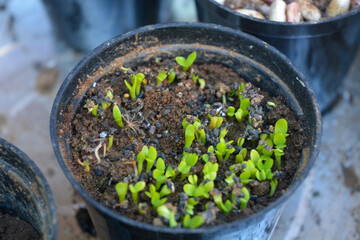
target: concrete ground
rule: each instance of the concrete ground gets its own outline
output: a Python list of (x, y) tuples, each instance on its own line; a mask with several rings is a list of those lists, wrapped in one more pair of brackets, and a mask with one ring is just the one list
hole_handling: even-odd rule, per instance
[[(72, 50), (54, 36), (51, 24), (40, 0), (0, 0), (0, 136), (21, 148), (39, 167), (44, 174), (50, 185), (55, 198), (58, 210), (59, 226), (59, 239), (89, 239), (90, 237), (82, 233), (74, 217), (76, 211), (81, 204), (74, 195), (74, 191), (62, 172), (53, 153), (49, 135), (49, 119), (52, 103), (57, 91), (66, 75), (83, 55)], [(360, 172), (360, 107), (360, 53), (345, 81), (345, 90), (336, 107), (323, 118), (323, 140), (320, 155), (312, 172), (304, 184), (289, 201), (275, 230), (272, 239), (304, 240), (311, 239), (347, 239), (351, 240), (360, 239)]]

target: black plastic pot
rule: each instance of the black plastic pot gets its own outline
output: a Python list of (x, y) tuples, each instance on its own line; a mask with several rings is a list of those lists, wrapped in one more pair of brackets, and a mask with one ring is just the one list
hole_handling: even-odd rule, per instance
[(44, 177), (38, 168), (31, 159), (28, 158), (23, 152), (13, 145), (1, 138), (0, 139), (0, 212), (10, 214), (18, 217), (28, 222), (37, 230), (44, 240), (49, 239), (57, 239), (57, 219), (55, 203), (49, 187)]
[(310, 83), (318, 100), (321, 111), (326, 112), (342, 90), (343, 82), (356, 55), (360, 42), (360, 9), (353, 11), (341, 16), (339, 16), (316, 23), (307, 22), (300, 24), (277, 22), (253, 18), (239, 13), (224, 6), (213, 0), (196, 0), (199, 21), (219, 24), (241, 30), (257, 37), (275, 47), (286, 55), (303, 73)]
[(145, 25), (157, 23), (158, 21), (159, 0), (80, 0), (43, 0), (58, 36), (64, 40), (67, 44), (80, 51), (88, 52), (103, 42), (120, 34)]
[[(266, 239), (270, 237), (287, 199), (296, 190), (307, 175), (318, 154), (321, 131), (321, 121), (317, 103), (313, 94), (302, 74), (277, 50), (265, 43), (251, 36), (232, 29), (210, 24), (192, 23), (194, 24), (173, 24), (148, 26), (117, 37), (106, 42), (101, 45), (84, 58), (80, 62), (66, 78), (58, 93), (53, 106), (50, 122), (51, 137), (54, 150), (60, 164), (69, 180), (84, 199), (100, 239)], [(274, 95), (281, 94), (304, 121), (305, 133), (309, 137), (306, 148), (304, 148), (300, 165), (295, 178), (289, 190), (284, 195), (269, 206), (250, 217), (219, 226), (190, 229), (158, 227), (138, 222), (115, 213), (94, 200), (89, 195), (75, 179), (71, 170), (74, 164), (71, 158), (68, 141), (71, 122), (75, 115), (74, 110), (78, 107), (82, 98), (90, 86), (104, 75), (114, 72), (114, 64), (129, 66), (137, 65), (147, 61), (151, 57), (161, 56), (173, 58), (177, 55), (185, 55), (195, 49), (198, 53), (197, 62), (220, 63), (232, 68), (244, 78)]]

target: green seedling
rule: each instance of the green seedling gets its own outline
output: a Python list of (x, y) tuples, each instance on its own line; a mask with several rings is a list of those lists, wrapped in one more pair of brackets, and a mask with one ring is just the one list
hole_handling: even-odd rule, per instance
[(239, 108), (234, 115), (235, 115), (235, 117), (238, 122), (238, 123), (242, 123), (242, 122), (244, 115), (242, 109)]
[(111, 106), (111, 103), (108, 103), (107, 100), (112, 100), (113, 98), (113, 94), (111, 90), (108, 90), (105, 98), (105, 101), (102, 102), (102, 107), (104, 110)]
[(232, 171), (228, 171), (224, 174), (226, 175), (225, 182), (229, 183), (228, 184), (228, 186), (232, 186), (233, 185), (235, 181), (234, 182), (234, 177), (236, 177), (236, 176)]
[(132, 82), (132, 85), (130, 84), (125, 80), (124, 79), (125, 84), (129, 90), (131, 98), (134, 99), (138, 96), (140, 92), (141, 84), (145, 77), (145, 75), (141, 73), (139, 73), (137, 74), (130, 77), (130, 78)]
[(250, 112), (246, 109), (249, 107), (250, 107), (250, 99), (248, 98), (242, 98), (240, 104), (240, 109), (241, 109), (243, 113), (243, 117), (247, 116), (249, 113)]
[(113, 144), (113, 139), (114, 139), (113, 135), (109, 135), (109, 137), (108, 144), (106, 149), (107, 151), (110, 150)]
[(173, 169), (173, 167), (169, 165), (166, 170), (165, 175), (168, 179), (169, 177), (173, 180), (175, 180), (177, 173), (175, 169)]
[(218, 117), (214, 116), (215, 117), (210, 117), (210, 122), (208, 127), (210, 130), (215, 128), (219, 128), (223, 121), (223, 118), (222, 117)]
[(132, 198), (133, 202), (137, 203), (138, 201), (138, 193), (143, 190), (144, 190), (145, 186), (146, 186), (145, 181), (140, 181), (133, 185), (131, 184), (130, 183), (129, 188), (132, 194)]
[(261, 134), (260, 137), (259, 143), (257, 148), (255, 149), (260, 153), (267, 156), (272, 156), (273, 152), (273, 143), (271, 139), (269, 138), (267, 134)]
[(141, 149), (143, 150), (137, 155), (138, 169), (138, 173), (139, 175), (142, 171), (143, 165), (144, 160), (146, 160), (147, 164), (146, 168), (146, 172), (149, 172), (153, 166), (155, 161), (157, 157), (157, 153), (156, 149), (152, 146), (151, 145), (149, 149), (147, 146), (145, 146)]
[(156, 178), (156, 189), (157, 191), (164, 182), (165, 182), (167, 178), (165, 174), (165, 164), (162, 158), (158, 158), (157, 161), (156, 165), (156, 169), (153, 172), (153, 176), (155, 180)]
[(245, 86), (243, 82), (242, 82), (239, 87), (238, 90), (238, 95), (240, 102), (243, 97), (242, 93), (245, 88)]
[(214, 181), (216, 179), (217, 175), (218, 167), (219, 167), (218, 163), (216, 163), (206, 162), (203, 168), (204, 180), (207, 179), (211, 180), (209, 181)]
[(231, 106), (229, 106), (227, 110), (227, 114), (228, 116), (233, 117), (235, 114), (235, 108)]
[(185, 136), (185, 148), (190, 148), (194, 139), (195, 139), (195, 130), (193, 125), (189, 125), (186, 127)]
[(236, 205), (240, 204), (240, 209), (246, 208), (248, 202), (250, 198), (250, 194), (247, 188), (245, 187), (240, 188), (242, 189), (235, 187), (237, 188), (234, 188), (231, 194), (232, 199), (232, 203)]
[(151, 199), (151, 203), (153, 207), (154, 210), (158, 209), (158, 208), (166, 203), (167, 199), (168, 198), (161, 198), (160, 194), (157, 192), (156, 192), (152, 195)]
[(212, 192), (212, 195), (215, 203), (220, 210), (227, 216), (230, 212), (232, 209), (232, 203), (228, 200), (227, 199), (224, 205), (222, 198), (222, 194), (216, 189), (215, 188)]
[(160, 194), (160, 197), (163, 197), (168, 195), (172, 193), (171, 191), (166, 184), (162, 187), (162, 188), (159, 194)]
[(85, 103), (84, 108), (87, 108), (89, 113), (90, 111), (96, 118), (97, 120), (98, 116), (97, 111), (99, 105), (97, 104), (95, 105), (94, 101), (90, 100), (88, 100), (86, 104)]
[(238, 146), (242, 147), (245, 141), (245, 138), (244, 137), (240, 137), (239, 139), (238, 137), (237, 144)]
[(196, 139), (200, 140), (201, 143), (204, 144), (206, 143), (206, 134), (203, 124), (202, 126), (200, 120), (197, 119), (193, 125), (195, 130), (195, 135)]
[(239, 178), (241, 183), (247, 184), (248, 183), (252, 180), (251, 178), (254, 174), (255, 176), (256, 168), (254, 164), (251, 160), (247, 160), (249, 161), (245, 161), (241, 164), (245, 164), (246, 166), (243, 171), (240, 175)]
[(176, 61), (181, 67), (182, 65), (182, 69), (184, 72), (188, 70), (189, 68), (194, 62), (196, 58), (196, 52), (192, 52), (186, 59), (184, 57), (178, 56), (176, 57)]
[(138, 209), (140, 214), (145, 214), (147, 212), (148, 208), (148, 204), (146, 203), (139, 203), (138, 205)]
[(199, 78), (199, 76), (194, 73), (193, 72), (191, 76), (193, 81), (195, 84), (196, 84)]
[(270, 188), (269, 197), (272, 197), (274, 195), (278, 182), (276, 178), (275, 178), (271, 180), (270, 183)]
[(190, 229), (197, 228), (200, 226), (204, 223), (204, 218), (201, 216), (195, 216), (191, 218), (189, 214), (187, 214), (183, 219), (183, 227), (188, 228), (192, 228)]
[(251, 161), (255, 164), (253, 165), (257, 165), (257, 164), (260, 159), (261, 158), (259, 153), (254, 149), (253, 150), (252, 149), (250, 153), (250, 157)]
[(157, 212), (159, 216), (163, 217), (169, 221), (169, 226), (172, 227), (176, 227), (177, 225), (177, 223), (175, 217), (175, 211), (170, 210), (167, 206), (163, 205), (158, 208), (157, 207)]
[(121, 128), (125, 126), (123, 124), (121, 112), (119, 108), (116, 104), (114, 104), (113, 109), (113, 116), (115, 120), (119, 127), (121, 127)]
[(151, 199), (154, 195), (156, 193), (156, 189), (154, 185), (152, 184), (150, 184), (149, 189), (149, 191), (146, 191), (145, 194)]
[(276, 104), (274, 102), (269, 101), (268, 100), (267, 105), (271, 107), (276, 107)]
[(248, 149), (245, 148), (241, 149), (239, 153), (236, 155), (236, 159), (235, 162), (238, 163), (242, 163), (244, 161), (247, 154), (247, 150)]
[(274, 132), (273, 134), (270, 134), (270, 137), (273, 142), (276, 146), (276, 148), (274, 151), (274, 153), (277, 163), (278, 170), (282, 169), (281, 168), (281, 156), (283, 156), (284, 155), (283, 150), (286, 146), (285, 144), (286, 142), (286, 137), (290, 134), (287, 134), (288, 129), (288, 125), (286, 120), (284, 119), (280, 119), (276, 122)]
[(160, 85), (167, 77), (167, 75), (165, 71), (162, 71), (158, 74), (157, 79), (157, 85)]
[(221, 161), (227, 161), (230, 156), (235, 150), (235, 148), (231, 146), (231, 143), (234, 141), (224, 142), (226, 141), (222, 138), (221, 138), (219, 143), (216, 146), (215, 154), (216, 154), (218, 160)]
[(197, 177), (196, 175), (192, 175), (188, 177), (190, 184), (185, 184), (183, 188), (185, 193), (189, 196), (193, 197), (208, 198), (209, 198), (209, 194), (210, 190), (214, 188), (214, 184), (213, 181), (209, 181), (204, 184), (202, 182), (198, 187), (197, 184)]
[(120, 182), (115, 185), (115, 189), (119, 197), (119, 203), (123, 202), (125, 199), (127, 193), (128, 187), (128, 183), (122, 182)]
[(224, 139), (226, 135), (228, 132), (225, 126), (223, 129), (222, 127), (222, 131), (221, 129), (219, 136), (220, 139)]
[(121, 70), (123, 70), (123, 71), (127, 72), (131, 69), (127, 68), (124, 68), (126, 67), (121, 66)]
[(199, 81), (199, 89), (204, 89), (206, 84), (206, 82), (203, 78), (199, 78), (198, 83)]
[(271, 170), (271, 169), (273, 165), (273, 159), (267, 156), (263, 155), (262, 155), (260, 159), (257, 163), (257, 169), (255, 174), (256, 178), (260, 181), (263, 181), (267, 179), (272, 179), (274, 175)]
[[(189, 198), (189, 199), (186, 206), (186, 212), (191, 215), (195, 214), (194, 213), (193, 208), (194, 210), (194, 207), (200, 202), (194, 199), (196, 198)], [(198, 197), (197, 199), (199, 199)]]
[(178, 169), (181, 174), (182, 174), (181, 179), (181, 180), (185, 179), (188, 174), (190, 171), (191, 167), (195, 165), (198, 159), (198, 155), (194, 153), (192, 154), (191, 154), (184, 152), (183, 155), (183, 157), (179, 165), (178, 164)]
[(86, 160), (82, 162), (79, 158), (77, 161), (79, 165), (83, 166), (84, 167), (84, 171), (87, 173), (90, 172), (89, 160)]
[(173, 82), (175, 80), (176, 76), (176, 75), (175, 71), (171, 68), (169, 71), (168, 75), (168, 79), (167, 80), (169, 84)]

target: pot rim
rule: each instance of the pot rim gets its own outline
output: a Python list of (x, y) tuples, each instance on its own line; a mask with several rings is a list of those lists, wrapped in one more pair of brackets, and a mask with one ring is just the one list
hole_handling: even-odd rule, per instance
[(81, 185), (73, 178), (65, 164), (57, 140), (57, 120), (57, 115), (60, 106), (59, 102), (65, 91), (71, 82), (76, 80), (73, 78), (82, 68), (90, 60), (105, 49), (111, 48), (115, 44), (133, 35), (139, 35), (150, 30), (154, 30), (172, 28), (185, 28), (214, 29), (244, 38), (254, 42), (264, 44), (264, 42), (250, 35), (234, 29), (214, 24), (195, 22), (197, 23), (174, 23), (149, 25), (117, 36), (107, 41), (100, 45), (92, 51), (79, 62), (68, 75), (62, 84), (58, 92), (53, 105), (50, 118), (50, 132), (52, 145), (56, 156), (60, 165), (69, 181), (75, 189), (84, 199), (95, 207), (99, 211), (119, 221), (134, 226), (132, 227), (141, 228), (153, 232), (160, 232), (168, 234), (209, 234), (214, 233), (225, 228), (236, 228), (237, 225), (251, 221), (266, 212), (270, 211), (273, 207), (277, 207), (284, 203), (298, 188), (308, 174), (313, 164), (319, 153), (322, 127), (320, 111), (314, 94), (309, 84), (300, 71), (292, 64), (288, 58), (275, 48), (265, 43), (266, 49), (276, 54), (293, 69), (303, 82), (309, 93), (314, 110), (315, 110), (316, 122), (313, 153), (310, 157), (303, 173), (291, 184), (289, 189), (286, 193), (264, 208), (248, 217), (219, 225), (207, 227), (200, 227), (195, 229), (160, 227), (145, 223), (133, 220), (117, 213), (95, 201)]
[[(46, 179), (36, 164), (21, 150), (16, 146), (1, 137), (0, 138), (0, 144), (10, 151), (19, 156), (30, 169), (35, 173), (37, 177), (39, 177), (44, 187), (47, 196), (49, 201), (50, 215), (51, 222), (48, 224), (52, 224), (53, 228), (52, 227), (53, 232), (51, 233), (55, 240), (57, 238), (58, 228), (57, 212), (56, 207), (55, 200), (50, 188), (50, 187)], [(47, 233), (45, 228), (45, 231), (41, 232), (41, 233), (46, 240), (46, 235)]]
[(248, 16), (249, 15), (242, 14), (223, 5), (214, 0), (205, 0), (217, 6), (221, 9), (235, 15), (248, 20), (264, 24), (276, 26), (280, 26), (294, 28), (301, 26), (319, 26), (338, 21), (342, 20), (360, 13), (360, 8), (353, 10), (350, 11), (345, 14), (340, 15), (315, 22), (305, 22), (297, 23), (285, 22), (281, 22), (273, 21), (265, 19), (261, 19)]

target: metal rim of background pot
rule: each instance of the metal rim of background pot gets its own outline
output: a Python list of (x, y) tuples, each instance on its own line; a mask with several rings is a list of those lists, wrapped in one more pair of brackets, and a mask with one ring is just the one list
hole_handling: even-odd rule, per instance
[(284, 36), (289, 37), (291, 36), (296, 37), (302, 36), (304, 37), (309, 36), (313, 37), (331, 33), (337, 31), (339, 27), (342, 27), (341, 22), (360, 13), (360, 8), (347, 12), (347, 13), (315, 22), (303, 22), (299, 23), (283, 22), (271, 21), (271, 20), (255, 18), (238, 12), (229, 8), (222, 4), (221, 4), (214, 0), (196, 0), (197, 4), (201, 4), (205, 2), (217, 8), (221, 9), (221, 11), (227, 12), (236, 16), (243, 20), (246, 20), (243, 25), (245, 26), (249, 23), (254, 24), (265, 25), (268, 27), (266, 28), (262, 28), (263, 32), (251, 31), (252, 28), (257, 29), (252, 24), (250, 28), (246, 28), (246, 31), (266, 36), (268, 31), (272, 37), (274, 34), (274, 27), (290, 29), (289, 33), (281, 32)]
[[(214, 24), (202, 23), (173, 23), (169, 24), (162, 24), (146, 26), (116, 37), (102, 44), (91, 52), (80, 61), (69, 74), (63, 83), (58, 92), (53, 105), (50, 118), (50, 132), (53, 149), (61, 167), (69, 181), (78, 193), (98, 210), (103, 213), (121, 222), (124, 222), (135, 227), (144, 229), (148, 231), (153, 231), (172, 234), (193, 234), (214, 233), (225, 228), (232, 228), (241, 223), (248, 222), (253, 219), (277, 206), (283, 204), (296, 190), (307, 176), (318, 155), (320, 146), (322, 124), (321, 123), (321, 116), (316, 99), (308, 83), (300, 72), (293, 66), (288, 58), (273, 47), (250, 35), (230, 28)], [(131, 36), (137, 36), (144, 32), (161, 29), (172, 28), (182, 28), (195, 28), (214, 29), (244, 38), (257, 44), (263, 48), (275, 54), (296, 73), (302, 86), (307, 89), (310, 97), (311, 104), (310, 108), (314, 109), (315, 120), (313, 150), (301, 175), (297, 177), (291, 185), (290, 189), (279, 198), (265, 208), (246, 218), (233, 221), (225, 224), (208, 227), (202, 227), (194, 229), (160, 227), (145, 223), (139, 222), (121, 215), (102, 205), (90, 197), (90, 196), (81, 185), (81, 183), (77, 182), (71, 174), (67, 167), (62, 155), (62, 151), (59, 145), (57, 127), (59, 123), (56, 118), (62, 106), (60, 101), (68, 86), (74, 81), (74, 77), (91, 59), (96, 58), (96, 55), (105, 49), (109, 49), (117, 43)]]
[[(3, 168), (7, 172), (11, 173), (10, 175), (14, 178), (18, 178), (17, 181), (22, 183), (30, 188), (35, 187), (32, 185), (37, 183), (36, 190), (31, 190), (33, 193), (32, 199), (34, 200), (36, 209), (39, 211), (39, 218), (41, 218), (41, 223), (37, 231), (42, 235), (42, 239), (57, 239), (57, 217), (55, 201), (50, 188), (45, 178), (38, 167), (36, 165), (27, 155), (14, 145), (5, 140), (0, 137), (0, 168)], [(2, 206), (3, 209), (5, 207), (5, 212), (10, 210), (15, 213), (20, 207), (15, 204), (14, 209), (7, 209), (9, 206)], [(33, 175), (33, 181), (29, 182), (26, 178), (28, 174)], [(19, 162), (13, 160), (14, 158), (19, 159)], [(44, 199), (44, 201), (39, 201), (39, 199)], [(25, 217), (23, 220), (28, 221)], [(36, 229), (38, 227), (32, 226)]]

